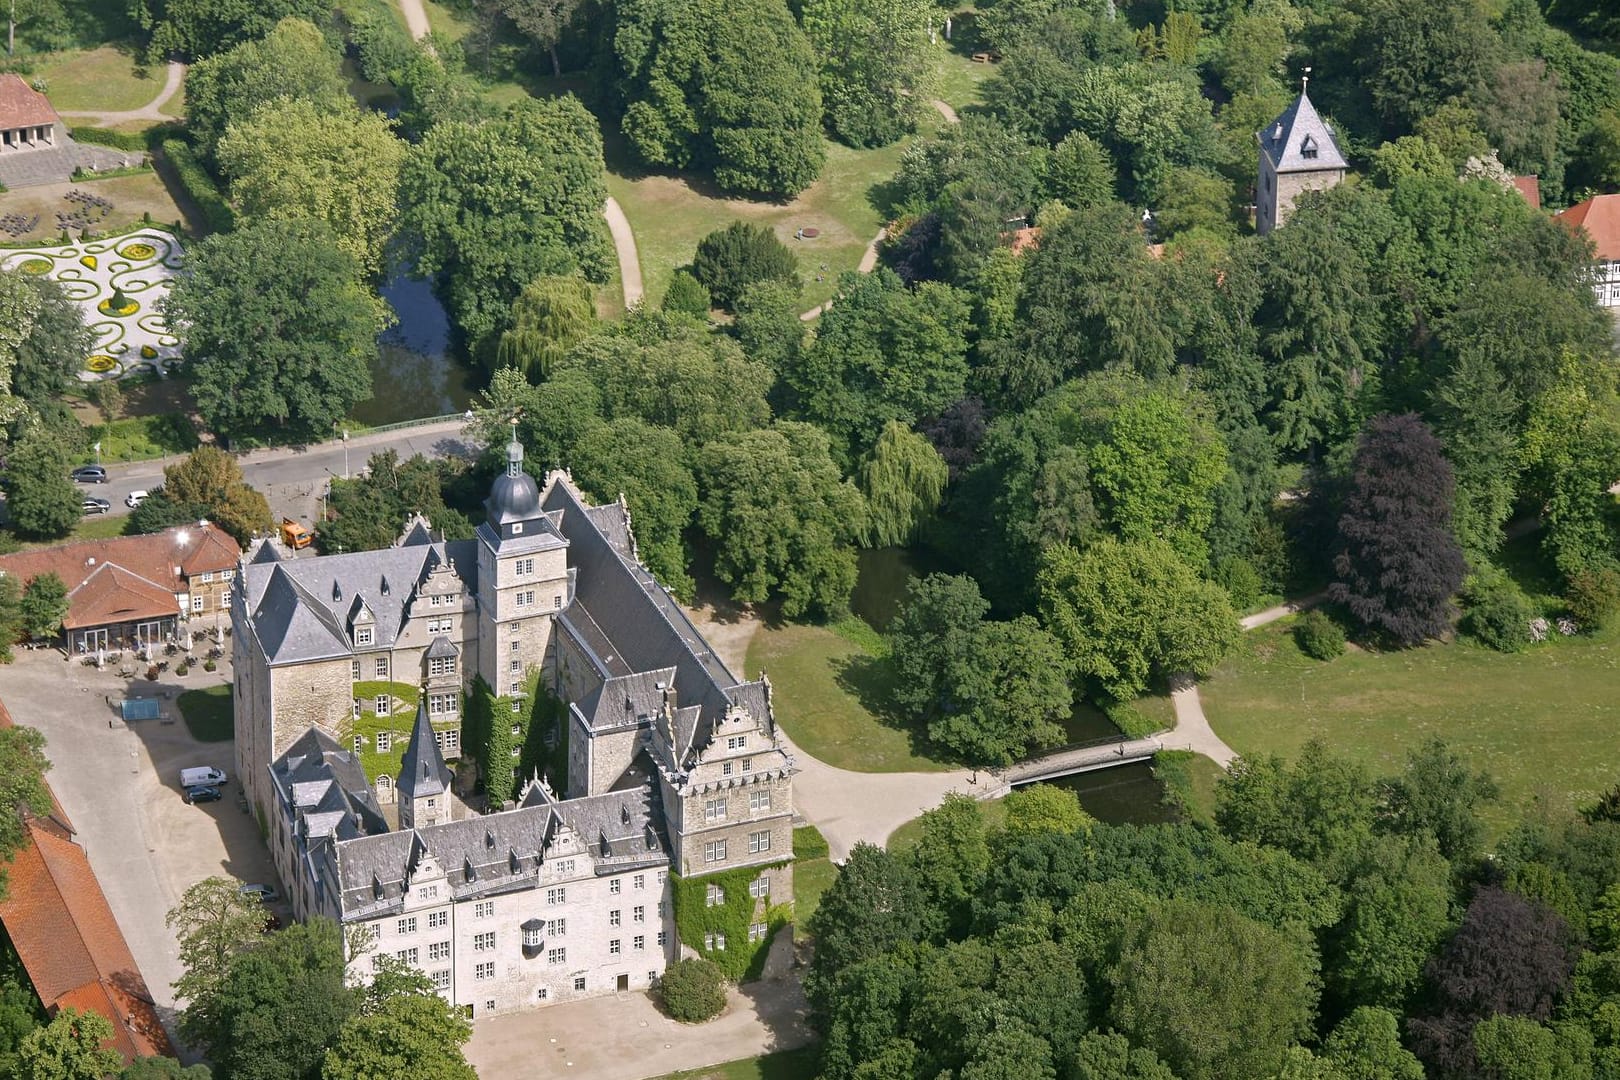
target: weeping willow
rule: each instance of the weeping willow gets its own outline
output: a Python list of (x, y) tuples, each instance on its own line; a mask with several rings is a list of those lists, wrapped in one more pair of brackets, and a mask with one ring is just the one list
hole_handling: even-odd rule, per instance
[(590, 332), (597, 320), (590, 284), (578, 277), (543, 275), (528, 284), (513, 305), (513, 327), (502, 334), (497, 344), (496, 363), (498, 367), (513, 367), (522, 371), (531, 382), (544, 381), (563, 355)]
[(927, 439), (897, 421), (889, 421), (861, 468), (861, 483), (867, 498), (869, 511), (867, 537), (868, 546), (902, 546), (914, 539), (918, 529), (939, 507), (948, 478), (948, 466)]

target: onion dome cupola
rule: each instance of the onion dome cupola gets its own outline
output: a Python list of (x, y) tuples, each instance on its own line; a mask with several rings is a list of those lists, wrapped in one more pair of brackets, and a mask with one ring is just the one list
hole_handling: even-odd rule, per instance
[(495, 480), (486, 503), (487, 521), (501, 539), (518, 537), (534, 531), (534, 525), (545, 517), (540, 505), (540, 493), (536, 479), (523, 470), (523, 449), (516, 437), (514, 419), (513, 424), (513, 436), (507, 448), (507, 459), (505, 472)]

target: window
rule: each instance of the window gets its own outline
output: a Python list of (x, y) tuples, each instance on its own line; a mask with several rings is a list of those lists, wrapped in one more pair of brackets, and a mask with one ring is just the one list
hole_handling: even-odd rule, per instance
[(640, 890), (645, 888), (645, 874), (635, 874), (632, 880), (634, 889)]
[[(475, 970), (475, 979), (478, 981), (486, 981), (495, 979), (495, 963), (491, 961), (477, 964)], [(486, 1003), (486, 1009), (492, 1007), (490, 1003)]]
[(495, 948), (496, 934), (492, 931), (474, 934), (474, 951), (478, 952), (493, 951)]
[(455, 716), (459, 711), (459, 694), (455, 693), (429, 694), (429, 711), (431, 716)]
[(517, 560), (514, 565), (516, 574), (520, 576), (526, 576), (534, 573), (534, 560), (531, 558)]
[(426, 809), (434, 809), (436, 806), (436, 798), (426, 798)]
[(756, 813), (771, 810), (771, 793), (769, 788), (762, 788), (750, 792), (749, 800), (750, 811)]
[(562, 596), (557, 594), (554, 598), (554, 609), (560, 609), (562, 605)]
[(373, 644), (373, 629), (370, 627), (357, 627), (354, 632), (355, 645), (360, 646), (369, 646)]
[(232, 591), (229, 587), (222, 590), (220, 603), (222, 608), (230, 605), (232, 597)]
[(432, 972), (431, 976), (434, 988), (441, 991), (450, 989), (451, 980), (451, 972), (447, 969), (443, 969)]
[(395, 955), (397, 959), (406, 964), (416, 966), (419, 961), (419, 951), (416, 947), (398, 951)]
[(390, 714), (391, 708), (390, 696), (385, 694), (376, 696), (374, 703), (374, 710), (377, 716), (386, 716)]
[(515, 593), (515, 602), (517, 606), (529, 606), (533, 604), (535, 595), (534, 590), (525, 590)]
[[(436, 657), (429, 660), (429, 675), (434, 677), (454, 674), (456, 670), (456, 657)], [(432, 631), (433, 627), (429, 626)]]
[(663, 870), (657, 871), (657, 883), (661, 886), (667, 881), (667, 871)]
[(521, 754), (521, 748), (517, 746), (513, 746), (510, 751), (510, 757), (514, 759), (520, 758)]
[(446, 598), (439, 595), (432, 595), (430, 598), (430, 604), (435, 607), (440, 606), (441, 602)]
[(546, 903), (549, 905), (557, 905), (566, 903), (566, 889), (560, 887), (556, 888), (550, 888), (546, 890)]
[(765, 940), (768, 930), (767, 924), (763, 923), (755, 923), (750, 925), (749, 929), (748, 938), (750, 942), (756, 942)]
[(632, 940), (632, 946), (635, 951), (640, 952), (645, 950), (645, 935), (636, 935)]
[(522, 662), (520, 658), (514, 657), (509, 662), (509, 673), (514, 674), (520, 674), (522, 670)]
[(609, 885), (609, 891), (611, 895), (618, 895), (621, 891), (621, 879), (615, 878), (610, 880)]
[(447, 941), (429, 943), (428, 949), (429, 961), (448, 960), (451, 954), (451, 943)]
[(365, 742), (364, 736), (359, 734), (353, 735), (352, 746), (353, 751), (356, 755), (362, 752)]
[(391, 751), (392, 732), (384, 730), (375, 733), (375, 739), (377, 752), (382, 753), (387, 753)]
[[(448, 911), (436, 911), (428, 914), (427, 919), (427, 925), (429, 929), (444, 928), (448, 923)], [(426, 896), (426, 889), (422, 895)], [(436, 895), (436, 887), (433, 890)]]
[[(418, 890), (418, 897), (426, 900), (437, 899), (438, 895), (438, 885), (421, 886)], [(441, 912), (436, 914), (446, 914)]]
[(354, 681), (359, 681), (361, 677), (361, 664), (359, 660), (355, 660), (351, 662), (351, 679)]
[(387, 657), (378, 657), (375, 661), (375, 676), (380, 679), (388, 677), (389, 663)]
[[(517, 681), (510, 682), (510, 696), (516, 697), (521, 694), (521, 684)], [(519, 702), (513, 701), (513, 712), (519, 712)]]
[(752, 758), (744, 758), (741, 762), (740, 767), (742, 772), (747, 773), (752, 771)]
[(211, 583), (214, 577), (213, 573), (205, 571), (199, 573), (198, 580), (202, 583)]
[(449, 729), (443, 732), (443, 748), (444, 752), (453, 756), (458, 755), (460, 751), (459, 738), (460, 733), (458, 729)]
[(609, 944), (609, 954), (615, 956), (620, 955), (622, 951), (621, 946), (621, 939), (610, 939)]
[(520, 652), (520, 642), (516, 640), (513, 640), (510, 645), (510, 651), (512, 654), (516, 654)]
[(228, 582), (234, 580), (234, 570), (227, 569), (220, 572), (220, 580)]
[[(520, 712), (521, 708), (521, 703), (517, 700), (513, 700), (511, 703), (511, 711), (515, 714)], [(517, 684), (513, 683), (513, 693), (516, 693)]]
[(707, 933), (704, 938), (705, 944), (705, 948), (709, 951), (724, 951), (726, 948), (726, 936), (722, 933)]
[(549, 994), (548, 988), (542, 987), (537, 989), (537, 1000), (542, 1001), (548, 1000)]
[(583, 976), (578, 976), (574, 978), (573, 987), (576, 992), (582, 992), (586, 990), (586, 978)]
[(205, 600), (204, 596), (200, 594), (193, 594), (191, 598), (191, 610), (194, 612), (200, 612), (204, 610)]
[(711, 907), (723, 905), (725, 901), (725, 897), (723, 889), (719, 885), (709, 884), (706, 890), (706, 906)]
[(475, 917), (480, 919), (493, 917), (494, 913), (494, 901), (482, 901), (475, 904)]
[(493, 1012), (496, 1008), (496, 1001), (493, 999), (486, 999), (484, 1003), (484, 1009), (486, 1013)]
[(646, 921), (645, 912), (645, 906), (638, 905), (633, 908), (632, 915), (633, 921), (637, 923), (643, 923)]
[(548, 920), (546, 923), (546, 932), (548, 936), (557, 937), (566, 936), (566, 919), (562, 918)]
[(656, 936), (657, 945), (662, 948), (666, 946), (667, 942), (667, 932), (660, 930)]
[(746, 749), (746, 736), (742, 735), (727, 737), (726, 749), (732, 751)]
[(705, 823), (713, 823), (725, 820), (727, 815), (726, 802), (725, 798), (706, 800), (704, 811), (704, 817)]
[(756, 899), (768, 899), (769, 893), (769, 882), (766, 877), (761, 876), (750, 883), (749, 890), (750, 896)]
[(396, 933), (401, 935), (415, 933), (417, 930), (417, 920), (415, 917), (399, 918), (396, 924)]
[(547, 962), (551, 965), (562, 965), (566, 963), (566, 948), (562, 947), (549, 949), (547, 953)]
[(722, 775), (728, 777), (732, 775), (733, 771), (733, 765), (730, 761), (722, 763)]
[(609, 912), (609, 925), (612, 927), (617, 927), (621, 925), (621, 911), (618, 909), (614, 909)]
[(748, 848), (750, 854), (756, 854), (770, 851), (770, 832), (766, 830), (749, 833)]
[[(576, 864), (574, 859), (571, 858), (559, 860), (557, 864), (557, 872), (561, 875), (571, 875), (575, 873)], [(518, 731), (514, 729), (513, 734), (518, 734)]]

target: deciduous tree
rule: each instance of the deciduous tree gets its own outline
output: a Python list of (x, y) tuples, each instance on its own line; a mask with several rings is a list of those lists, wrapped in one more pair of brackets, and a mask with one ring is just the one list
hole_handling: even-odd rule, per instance
[(827, 127), (838, 139), (854, 147), (884, 146), (913, 131), (933, 94), (935, 49), (929, 39), (929, 29), (943, 17), (925, 0), (807, 0), (799, 16), (806, 35), (821, 60), (820, 83)]
[(175, 984), (176, 996), (186, 1003), (180, 1014), (180, 1033), (189, 1042), (208, 1045), (223, 1037), (225, 984), (230, 965), (236, 956), (262, 944), (266, 917), (261, 903), (241, 895), (236, 880), (216, 876), (201, 880), (184, 891), (179, 904), (166, 915), (165, 924), (176, 933), (183, 973)]
[(132, 529), (137, 532), (154, 532), (174, 525), (190, 523), (205, 519), (220, 526), (244, 546), (255, 536), (268, 534), (275, 527), (265, 495), (248, 485), (236, 458), (213, 446), (201, 446), (181, 462), (165, 467), (163, 485), (151, 493), (132, 516)]
[(21, 607), (24, 631), (33, 641), (48, 642), (53, 640), (61, 633), (63, 621), (69, 612), (68, 593), (65, 583), (54, 571), (36, 575), (28, 584), (22, 596)]
[(905, 546), (914, 539), (920, 527), (931, 519), (940, 504), (948, 479), (948, 467), (928, 440), (897, 421), (890, 421), (860, 466), (860, 482), (867, 501), (869, 515), (866, 542), (875, 547)]
[(679, 595), (689, 596), (694, 586), (688, 571), (683, 535), (698, 506), (698, 491), (680, 437), (671, 429), (655, 426), (631, 415), (594, 426), (577, 441), (569, 458), (576, 481), (598, 501), (610, 501), (623, 495), (628, 506), (639, 556), (658, 579)]
[[(11, 390), (16, 397), (37, 406), (56, 397), (68, 384), (69, 379), (82, 367), (96, 340), (86, 323), (80, 306), (68, 298), (61, 285), (49, 276), (27, 278), (28, 285), (35, 293), (31, 316), (24, 325), (25, 335), (15, 342), (15, 363), (11, 370)], [(22, 273), (13, 271), (7, 274), (23, 277)]]
[(200, 60), (189, 69), (186, 82), (187, 125), (203, 154), (211, 159), (217, 145), (231, 123), (248, 121), (255, 111), (268, 102), (281, 109), (291, 101), (307, 101), (318, 114), (352, 115), (356, 109), (340, 70), (341, 57), (309, 18), (288, 17), (251, 35), (244, 35), (227, 50)]
[(8, 514), (14, 527), (25, 534), (41, 538), (56, 539), (68, 534), (81, 517), (83, 495), (69, 477), (69, 461), (61, 444), (38, 427), (27, 431), (14, 446), (7, 459), (7, 471), (10, 487), (7, 497)]
[(47, 1025), (37, 1028), (23, 1039), (17, 1049), (17, 1062), (21, 1073), (33, 1080), (101, 1080), (120, 1066), (122, 1059), (118, 1052), (107, 1045), (114, 1037), (113, 1024), (99, 1013), (67, 1007), (60, 1010)]
[(1359, 1006), (1335, 1027), (1323, 1044), (1323, 1057), (1351, 1080), (1425, 1080), (1421, 1062), (1401, 1045), (1397, 1014), (1386, 1009)]
[(524, 287), (513, 305), (511, 327), (501, 333), (494, 359), (499, 366), (516, 368), (535, 383), (545, 380), (570, 349), (596, 329), (597, 319), (592, 288), (583, 278), (572, 276), (542, 275)]
[(264, 4), (247, 3), (242, 0), (129, 0), (128, 13), (140, 27), (150, 33), (147, 49), (149, 57), (160, 60), (175, 52), (199, 61), (239, 44), (264, 39), (283, 19), (296, 18), (313, 23), (325, 20), (330, 11), (314, 0), (277, 0)]
[(471, 1036), (471, 1025), (458, 1010), (436, 992), (425, 975), (398, 962), (394, 971), (385, 959), (382, 975), (374, 979), (359, 1010), (344, 1023), (331, 1046), (327, 1048), (320, 1072), (321, 1080), (390, 1080), (408, 1075), (426, 1080), (477, 1080), (477, 1074), (464, 1058), (461, 1048)]

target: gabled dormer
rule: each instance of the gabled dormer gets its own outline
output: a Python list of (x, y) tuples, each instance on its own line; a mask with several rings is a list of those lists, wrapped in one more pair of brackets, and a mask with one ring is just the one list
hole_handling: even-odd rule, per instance
[[(376, 618), (363, 598), (356, 596), (351, 604), (348, 620), (348, 628), (352, 645), (357, 649), (369, 648), (376, 644)], [(338, 592), (338, 585), (334, 581), (334, 593)]]

